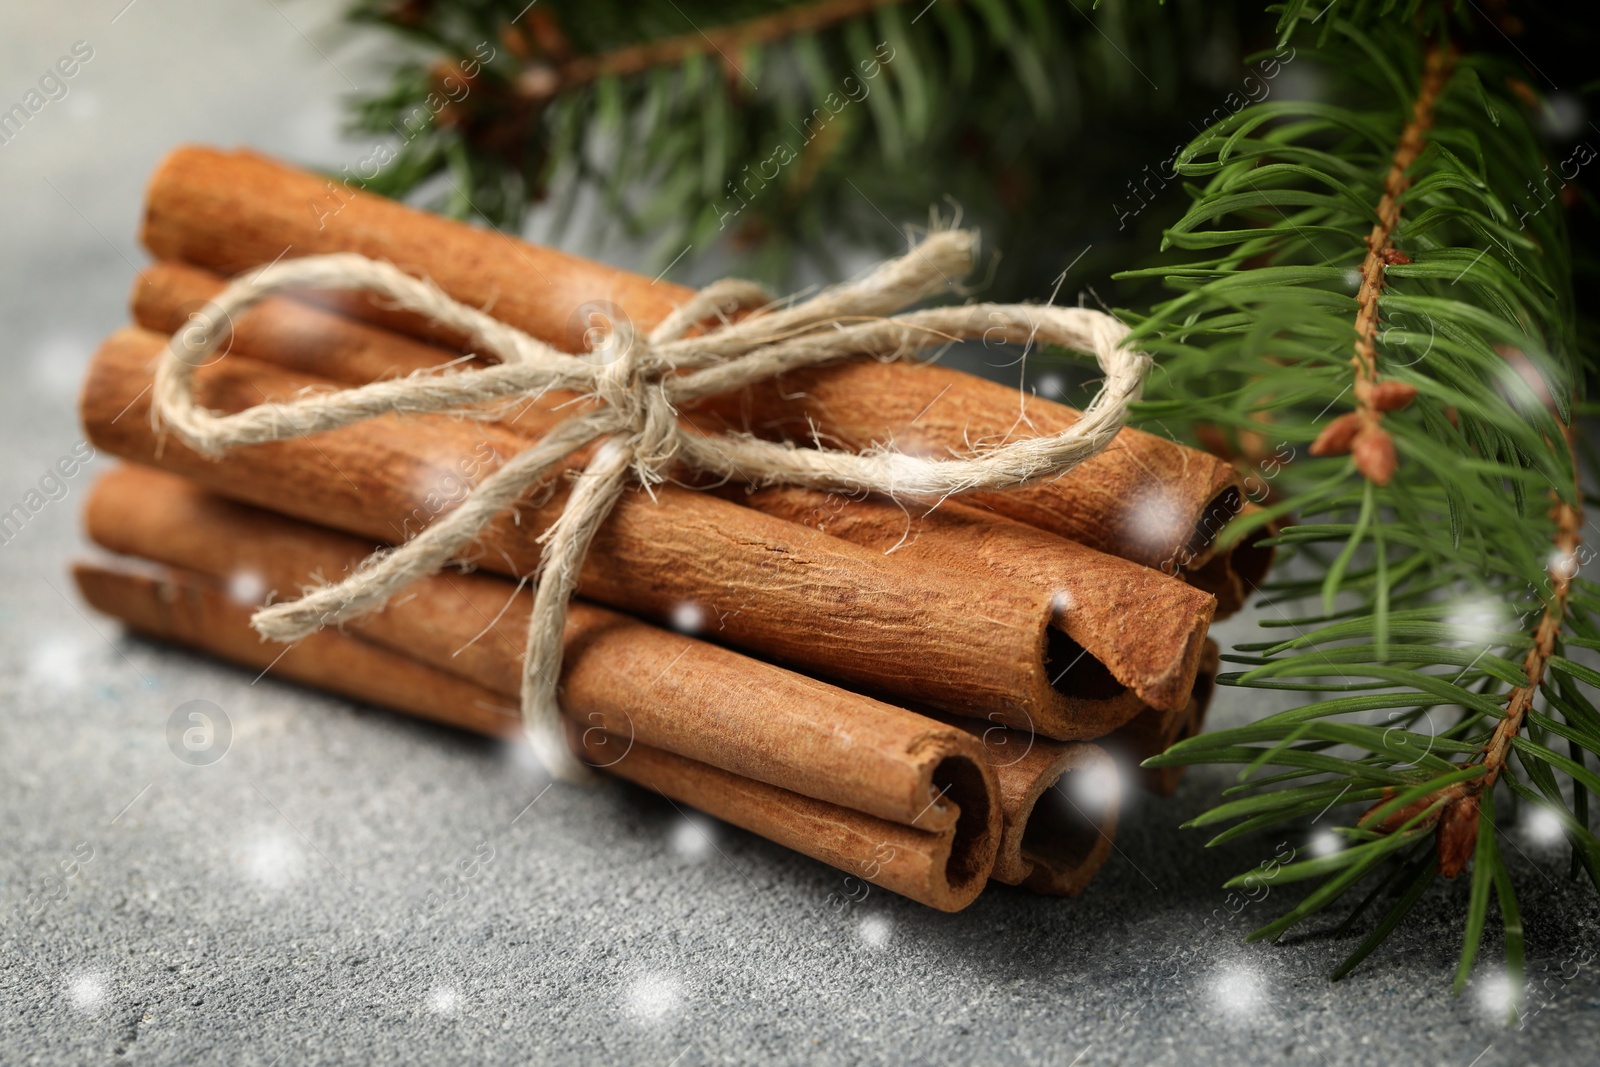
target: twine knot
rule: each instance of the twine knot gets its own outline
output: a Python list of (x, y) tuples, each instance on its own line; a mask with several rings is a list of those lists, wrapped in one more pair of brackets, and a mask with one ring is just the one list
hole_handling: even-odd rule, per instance
[(636, 480), (647, 488), (664, 480), (678, 453), (677, 412), (661, 376), (672, 368), (645, 339), (638, 338), (630, 323), (616, 323), (604, 350), (612, 357), (600, 366), (590, 398), (601, 402), (612, 415), (616, 428), (613, 440), (626, 451)]
[[(430, 283), (358, 254), (337, 254), (277, 262), (232, 282), (191, 325), (175, 334), (155, 373), (152, 420), (202, 454), (325, 431), (393, 412), (484, 415), (486, 405), (533, 399), (550, 390), (572, 391), (592, 402), (491, 473), (463, 501), (404, 544), (375, 552), (344, 580), (255, 611), (251, 624), (265, 637), (286, 642), (373, 611), (413, 580), (435, 573), (462, 553), (494, 517), (508, 510), (573, 454), (598, 443), (557, 520), (539, 537), (541, 556), (522, 674), (521, 705), (528, 736), (538, 756), (555, 777), (581, 781), (589, 772), (568, 750), (557, 700), (566, 612), (591, 541), (631, 481), (649, 490), (678, 465), (724, 479), (853, 493), (874, 492), (903, 500), (1016, 487), (1058, 476), (1104, 449), (1121, 428), (1149, 370), (1150, 358), (1123, 345), (1129, 331), (1112, 317), (1087, 308), (980, 304), (902, 311), (950, 286), (971, 267), (975, 235), (954, 230), (933, 233), (904, 256), (881, 264), (865, 277), (784, 305), (755, 283), (726, 279), (699, 291), (643, 337), (626, 322), (617, 323), (604, 348), (577, 359), (443, 293)], [(964, 338), (991, 343), (1050, 343), (1093, 353), (1106, 377), (1097, 395), (1073, 426), (1055, 435), (1018, 440), (970, 455), (931, 460), (880, 447), (858, 453), (764, 441), (742, 434), (707, 435), (679, 424), (680, 403), (736, 390), (782, 373), (852, 356), (892, 359)], [(194, 403), (193, 374), (231, 333), (234, 317), (276, 292), (299, 287), (371, 292), (466, 335), (494, 364), (382, 381), (218, 416)]]

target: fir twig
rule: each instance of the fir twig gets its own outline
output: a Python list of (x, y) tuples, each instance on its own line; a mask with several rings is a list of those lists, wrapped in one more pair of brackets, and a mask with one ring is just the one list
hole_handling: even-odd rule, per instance
[[(1600, 673), (1567, 658), (1563, 649), (1600, 647), (1600, 600), (1577, 575), (1583, 518), (1571, 412), (1582, 409), (1582, 367), (1562, 217), (1520, 206), (1542, 164), (1523, 85), (1506, 68), (1457, 47), (1451, 26), (1432, 19), (1426, 36), (1358, 5), (1368, 21), (1325, 20), (1314, 55), (1328, 71), (1361, 70), (1361, 82), (1340, 87), (1343, 103), (1262, 102), (1211, 126), (1179, 158), (1180, 170), (1204, 183), (1166, 241), (1203, 258), (1134, 273), (1166, 279), (1180, 294), (1156, 307), (1134, 333), (1161, 364), (1151, 409), (1243, 434), (1280, 433), (1289, 452), (1313, 444), (1272, 477), (1273, 505), (1254, 520), (1284, 523), (1272, 542), (1289, 557), (1263, 611), (1290, 638), (1238, 646), (1224, 684), (1320, 692), (1321, 698), (1252, 723), (1185, 740), (1150, 765), (1227, 761), (1244, 767), (1227, 801), (1194, 823), (1233, 822), (1216, 841), (1358, 803), (1367, 810), (1341, 831), (1343, 849), (1282, 868), (1279, 879), (1322, 879), (1299, 904), (1252, 936), (1275, 938), (1382, 871), (1406, 889), (1334, 976), (1364, 961), (1438, 880), (1474, 867), (1457, 987), (1478, 958), (1491, 898), (1501, 913), (1508, 972), (1522, 973), (1521, 909), (1500, 850), (1494, 791), (1502, 785), (1560, 821), (1579, 868), (1600, 886), (1600, 841), (1589, 827), (1588, 793), (1600, 787), (1587, 758), (1600, 753), (1600, 716), (1585, 690), (1600, 688)], [(1353, 389), (1356, 409), (1326, 425), (1320, 420)], [(1352, 448), (1360, 434), (1380, 447)]]

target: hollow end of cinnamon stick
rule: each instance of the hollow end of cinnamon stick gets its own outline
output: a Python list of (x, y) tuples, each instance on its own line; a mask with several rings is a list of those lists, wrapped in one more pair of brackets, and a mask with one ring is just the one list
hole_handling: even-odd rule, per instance
[(957, 912), (972, 902), (986, 885), (999, 841), (997, 813), (990, 807), (987, 791), (976, 787), (985, 776), (978, 765), (962, 757), (940, 772), (949, 788), (947, 795), (963, 809), (953, 827), (936, 833), (855, 812), (734, 775), (681, 756), (589, 731), (582, 736), (585, 755), (611, 773), (859, 877), (942, 911)]
[[(1192, 567), (1184, 573), (1185, 581), (1214, 595), (1217, 603), (1216, 614), (1217, 619), (1227, 618), (1242, 609), (1264, 580), (1275, 558), (1275, 547), (1261, 543), (1276, 533), (1276, 526), (1269, 524), (1247, 532), (1233, 545), (1209, 558), (1203, 565)], [(1255, 505), (1246, 505), (1245, 511), (1258, 510)]]
[(1059, 742), (1028, 732), (930, 711), (931, 716), (966, 730), (981, 741), (986, 762), (998, 785), (998, 801), (1003, 820), (1001, 839), (990, 879), (1052, 895), (1076, 896), (1109, 857), (1119, 820), (1120, 795), (1115, 764), (1097, 744), (1079, 741)]
[[(1111, 758), (1097, 746), (1088, 743), (1056, 744), (1040, 740), (1028, 757), (1009, 768), (998, 768), (1008, 828), (996, 864), (994, 879), (1049, 895), (1076, 896), (1108, 859), (1118, 825), (1120, 805), (1114, 790), (1116, 770)], [(1017, 792), (1007, 789), (1008, 779)]]
[(1217, 544), (1218, 534), (1240, 514), (1245, 502), (1242, 489), (1236, 485), (1227, 485), (1202, 505), (1196, 517), (1191, 536), (1176, 558), (1176, 567), (1163, 566), (1163, 570), (1188, 570), (1202, 568), (1215, 557), (1220, 550)]
[[(1045, 652), (1052, 687), (1082, 715), (1102, 721), (1129, 713), (1127, 691), (1146, 704), (1175, 711), (1188, 701), (1202, 644), (1216, 607), (1213, 596), (1153, 570), (1013, 520), (951, 500), (915, 509), (873, 497), (851, 497), (786, 487), (754, 490), (725, 486), (717, 491), (756, 509), (884, 553), (891, 562), (904, 566), (940, 566), (991, 584), (1014, 584), (1050, 598), (1052, 611)], [(1046, 735), (1063, 737), (1048, 725), (1036, 724)], [(1084, 731), (1072, 737), (1098, 736)]]

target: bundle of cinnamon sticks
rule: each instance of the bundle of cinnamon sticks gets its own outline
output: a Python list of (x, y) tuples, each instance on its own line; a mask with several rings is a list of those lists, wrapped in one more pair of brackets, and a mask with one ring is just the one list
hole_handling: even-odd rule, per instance
[[(1126, 428), (1106, 451), (1053, 482), (921, 508), (798, 489), (669, 484), (624, 495), (591, 546), (565, 632), (560, 698), (572, 751), (595, 766), (933, 907), (957, 911), (994, 880), (1055, 894), (1077, 893), (1107, 857), (1118, 818), (1114, 791), (1073, 786), (1116, 781), (1112, 754), (1135, 761), (1200, 728), (1217, 659), (1205, 632), (1216, 613), (1235, 610), (1267, 567), (1268, 553), (1249, 544), (1218, 551), (1213, 535), (1244, 503), (1236, 473), (1226, 461)], [(134, 284), (133, 325), (102, 343), (82, 391), (82, 417), (93, 444), (130, 462), (99, 481), (86, 509), (91, 539), (127, 559), (78, 565), (75, 578), (87, 601), (136, 630), (298, 681), (473, 731), (511, 737), (520, 729), (517, 692), (541, 534), (560, 513), (570, 486), (557, 476), (485, 530), (462, 570), (424, 578), (361, 623), (283, 646), (262, 642), (248, 624), (255, 606), (348, 573), (377, 547), (403, 542), (460, 503), (472, 487), (589, 400), (551, 393), (477, 419), (391, 414), (334, 430), (202, 456), (152, 427), (153, 362), (233, 275), (284, 257), (346, 251), (391, 262), (526, 333), (581, 356), (596, 305), (646, 331), (686, 299), (687, 291), (335, 186), (339, 211), (327, 211), (328, 182), (251, 153), (183, 148), (163, 162), (150, 186), (143, 240), (157, 262)], [(1072, 409), (938, 366), (865, 360), (794, 373), (680, 413), (695, 428), (946, 452), (1070, 427)], [(203, 406), (225, 413), (472, 359), (466, 339), (366, 298), (312, 293), (266, 300), (235, 322), (228, 348), (195, 372)], [(1171, 771), (1138, 778), (1159, 793), (1176, 787)]]

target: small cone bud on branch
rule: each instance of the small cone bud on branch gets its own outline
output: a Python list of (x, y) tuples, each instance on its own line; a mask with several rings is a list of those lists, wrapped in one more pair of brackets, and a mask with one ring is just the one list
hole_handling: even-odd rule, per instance
[(1350, 412), (1338, 417), (1323, 430), (1310, 447), (1311, 454), (1318, 457), (1349, 454), (1355, 437), (1363, 426), (1358, 412)]
[(1453, 879), (1463, 871), (1476, 849), (1479, 827), (1479, 801), (1476, 794), (1459, 798), (1447, 805), (1441, 817), (1436, 836), (1439, 873), (1446, 878)]
[(1365, 428), (1356, 436), (1351, 452), (1356, 466), (1367, 479), (1379, 486), (1387, 486), (1397, 465), (1397, 457), (1392, 437), (1380, 427), (1373, 425)]

